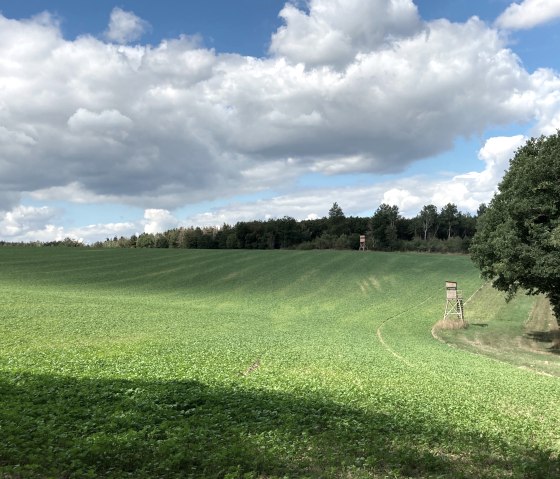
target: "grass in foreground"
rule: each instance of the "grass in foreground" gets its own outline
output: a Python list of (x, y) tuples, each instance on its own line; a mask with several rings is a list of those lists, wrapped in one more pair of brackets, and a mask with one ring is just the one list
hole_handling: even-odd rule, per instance
[(443, 282), (454, 277), (468, 294), (481, 284), (468, 258), (459, 256), (338, 252), (140, 250), (36, 250), (0, 249), (0, 477), (79, 477), (376, 478), (559, 477), (556, 417), (560, 402), (558, 381), (446, 346), (432, 339), (430, 328), (445, 306)]

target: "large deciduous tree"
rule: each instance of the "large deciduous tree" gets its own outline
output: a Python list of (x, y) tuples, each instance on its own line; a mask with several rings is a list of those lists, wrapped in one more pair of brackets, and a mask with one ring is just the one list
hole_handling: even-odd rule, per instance
[(434, 235), (437, 230), (438, 211), (436, 206), (432, 204), (424, 206), (418, 215), (419, 220), (423, 231), (423, 239), (427, 241), (430, 229), (436, 225), (434, 231)]
[(521, 288), (532, 294), (545, 293), (548, 297), (560, 325), (560, 131), (554, 135), (529, 140), (525, 145), (518, 149), (493, 199), (484, 213), (479, 219), (471, 248), (472, 258), (481, 270), (482, 276), (492, 281), (495, 288), (507, 292), (510, 298)]
[(446, 229), (447, 239), (450, 239), (453, 233), (454, 228), (458, 225), (459, 221), (459, 213), (456, 204), (449, 203), (441, 209), (440, 218), (442, 222)]
[(398, 207), (395, 205), (390, 205), (383, 203), (378, 207), (370, 221), (370, 229), (375, 248), (386, 249), (393, 249), (397, 243), (397, 222), (400, 218)]

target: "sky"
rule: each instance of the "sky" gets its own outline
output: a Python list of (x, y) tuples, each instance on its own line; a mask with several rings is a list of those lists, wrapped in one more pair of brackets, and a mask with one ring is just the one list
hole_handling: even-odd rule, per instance
[(403, 216), (414, 217), (424, 205), (455, 203), (461, 211), (475, 213), (480, 203), (490, 202), (514, 152), (531, 137), (555, 133), (560, 126), (560, 0), (350, 0), (209, 0), (193, 2), (174, 0), (82, 0), (0, 0), (0, 241), (50, 241), (70, 237), (90, 243), (107, 238), (159, 232), (182, 226), (218, 226), (224, 223), (289, 216), (300, 219), (325, 217), (335, 201), (347, 215), (371, 216), (382, 202), (398, 206)]

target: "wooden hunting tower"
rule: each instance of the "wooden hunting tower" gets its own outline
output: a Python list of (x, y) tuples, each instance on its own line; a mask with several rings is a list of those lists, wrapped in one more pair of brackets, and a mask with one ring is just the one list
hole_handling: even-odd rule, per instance
[(366, 242), (366, 236), (364, 235), (360, 235), (360, 242), (359, 251), (364, 251), (367, 249)]
[(445, 310), (444, 319), (446, 319), (450, 316), (455, 316), (462, 321), (464, 321), (464, 309), (463, 304), (462, 291), (457, 290), (457, 282), (446, 281), (446, 305)]

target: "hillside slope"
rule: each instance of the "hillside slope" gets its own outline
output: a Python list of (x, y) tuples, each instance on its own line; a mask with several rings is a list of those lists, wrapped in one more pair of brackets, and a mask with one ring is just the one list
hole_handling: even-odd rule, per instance
[(190, 477), (555, 477), (558, 473), (557, 455), (560, 451), (555, 416), (560, 404), (560, 383), (552, 378), (450, 347), (435, 340), (429, 330), (444, 311), (444, 280), (457, 280), (467, 297), (482, 284), (468, 257), (458, 256), (320, 251), (253, 251), (0, 249), (0, 425), (5, 440), (0, 443), (0, 472), (9, 476)]

